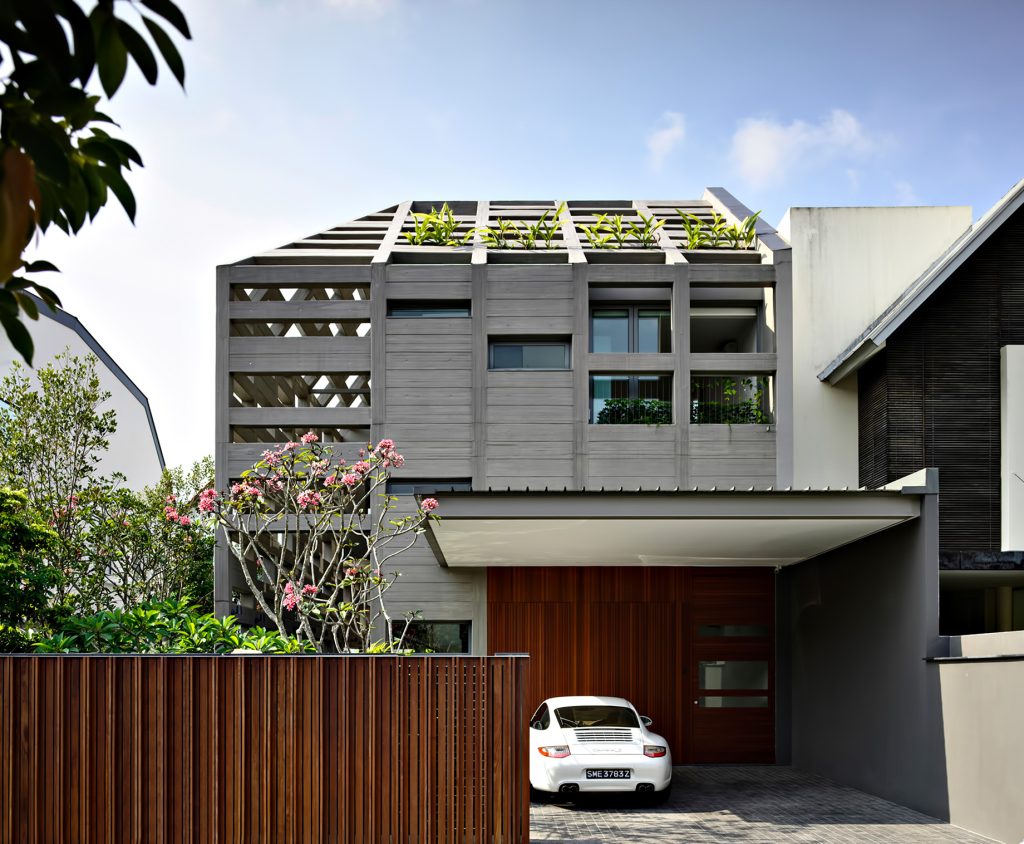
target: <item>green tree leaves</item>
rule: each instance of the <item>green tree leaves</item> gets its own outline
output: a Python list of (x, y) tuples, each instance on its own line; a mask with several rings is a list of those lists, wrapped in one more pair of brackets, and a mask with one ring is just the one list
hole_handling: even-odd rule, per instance
[[(167, 23), (186, 39), (191, 37), (184, 15), (172, 0), (138, 0), (151, 15), (142, 15), (138, 4), (97, 0), (87, 15), (80, 3), (88, 0), (13, 0), (0, 4), (0, 42), (11, 54), (0, 80), (0, 288), (6, 289), (23, 262), (22, 254), (36, 231), (45, 231), (52, 223), (70, 235), (78, 232), (87, 221), (95, 218), (112, 193), (133, 222), (136, 214), (136, 201), (125, 174), (134, 165), (142, 166), (141, 156), (127, 143), (108, 134), (97, 125), (114, 121), (99, 109), (102, 97), (86, 94), (86, 86), (96, 72), (106, 98), (113, 97), (123, 83), (130, 65), (134, 65), (151, 86), (159, 80), (159, 56), (178, 82), (184, 88), (185, 70), (181, 55), (160, 21)], [(29, 314), (24, 299), (0, 298), (0, 323), (22, 357), (31, 364), (33, 350), (30, 335), (20, 316)], [(141, 27), (117, 16), (118, 9), (135, 9)], [(52, 307), (60, 303), (50, 292)]]

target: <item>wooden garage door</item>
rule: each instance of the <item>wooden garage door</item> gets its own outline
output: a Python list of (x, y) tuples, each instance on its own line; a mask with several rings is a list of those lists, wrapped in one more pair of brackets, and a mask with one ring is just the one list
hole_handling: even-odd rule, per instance
[[(530, 652), (526, 692), (528, 709), (550, 696), (570, 694), (622, 695), (654, 720), (654, 729), (666, 737), (678, 762), (773, 762), (774, 710), (771, 704), (762, 711), (756, 698), (774, 694), (768, 678), (769, 689), (741, 690), (736, 695), (694, 694), (698, 691), (714, 691), (723, 684), (764, 685), (759, 663), (767, 655), (769, 672), (773, 671), (770, 623), (773, 612), (774, 575), (762, 569), (622, 568), (490, 568), (488, 580), (488, 652)], [(728, 633), (747, 632), (767, 618), (769, 638), (705, 635), (717, 625)], [(734, 707), (737, 697), (751, 698)], [(701, 678), (711, 689), (700, 689)]]

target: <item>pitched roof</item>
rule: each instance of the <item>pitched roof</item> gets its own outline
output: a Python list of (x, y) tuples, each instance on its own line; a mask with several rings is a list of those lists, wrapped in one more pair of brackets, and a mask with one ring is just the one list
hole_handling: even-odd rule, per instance
[(840, 382), (884, 348), (887, 339), (993, 234), (1024, 204), (1024, 179), (1022, 179), (964, 234), (950, 245), (948, 249), (864, 330), (854, 342), (818, 374), (819, 380), (835, 384)]

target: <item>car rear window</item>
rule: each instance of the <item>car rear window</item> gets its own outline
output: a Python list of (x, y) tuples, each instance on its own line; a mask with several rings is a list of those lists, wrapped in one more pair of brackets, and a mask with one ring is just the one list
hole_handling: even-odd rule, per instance
[(554, 711), (560, 727), (565, 728), (590, 727), (607, 727), (636, 728), (640, 726), (635, 712), (627, 707), (596, 705), (559, 707)]

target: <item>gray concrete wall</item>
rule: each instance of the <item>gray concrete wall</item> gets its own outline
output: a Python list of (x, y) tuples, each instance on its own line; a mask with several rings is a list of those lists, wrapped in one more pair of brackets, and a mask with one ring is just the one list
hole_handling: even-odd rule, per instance
[(938, 667), (925, 661), (938, 646), (937, 495), (924, 495), (922, 517), (793, 567), (786, 574), (789, 596), (792, 750), (792, 764), (940, 818), (950, 816)]

